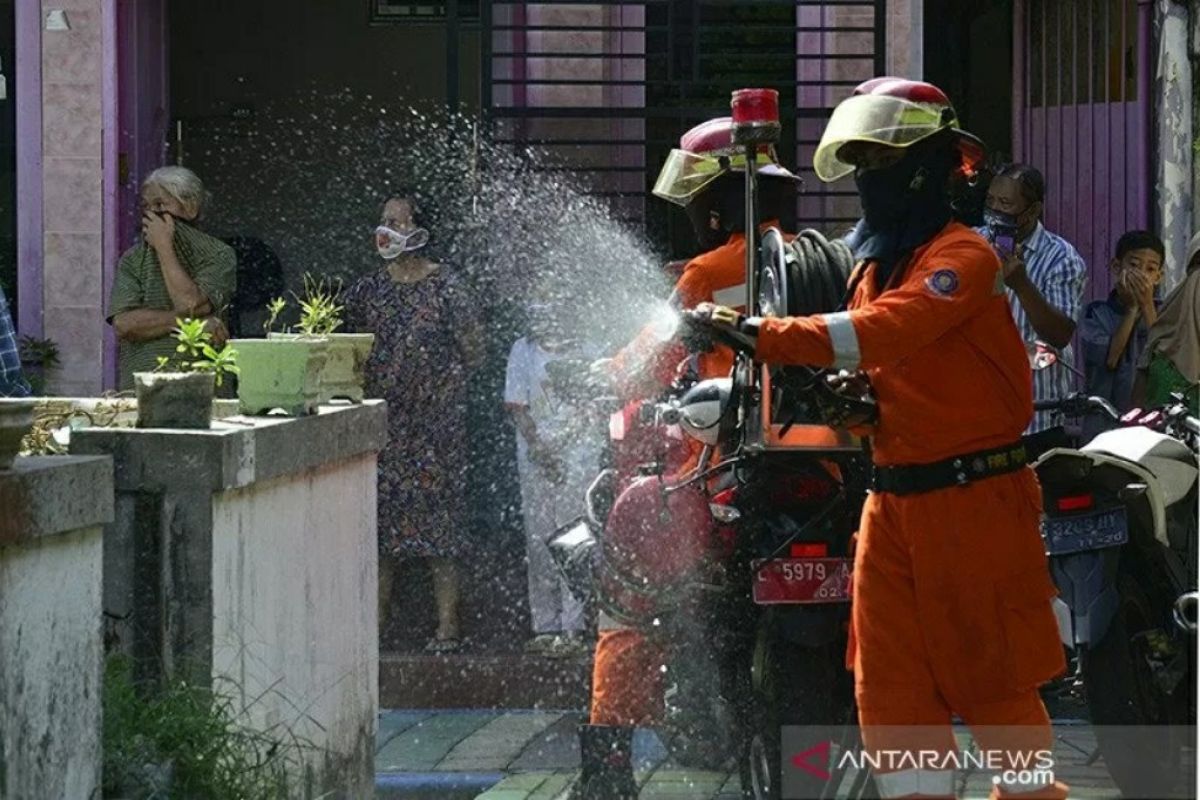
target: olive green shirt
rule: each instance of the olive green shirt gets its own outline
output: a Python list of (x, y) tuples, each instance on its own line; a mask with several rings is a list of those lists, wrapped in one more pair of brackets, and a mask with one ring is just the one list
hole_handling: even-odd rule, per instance
[[(234, 251), (223, 242), (185, 223), (176, 221), (175, 251), (180, 263), (219, 315), (233, 299), (236, 277), (236, 257)], [(108, 320), (110, 324), (115, 316), (124, 312), (142, 308), (170, 311), (173, 307), (157, 255), (152, 247), (140, 242), (121, 257), (110, 297)], [(159, 356), (174, 357), (176, 342), (170, 335), (157, 339), (139, 342), (121, 342), (119, 357), (119, 385), (122, 390), (133, 388), (133, 373), (155, 370)]]

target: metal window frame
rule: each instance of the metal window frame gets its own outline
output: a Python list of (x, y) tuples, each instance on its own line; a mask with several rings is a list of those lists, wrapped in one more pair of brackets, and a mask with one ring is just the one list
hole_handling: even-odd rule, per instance
[[(580, 0), (556, 0), (544, 3), (483, 3), (480, 20), (482, 32), (481, 105), (494, 134), (507, 123), (519, 132), (534, 120), (640, 121), (644, 123), (674, 120), (680, 133), (703, 119), (729, 114), (727, 109), (686, 102), (673, 106), (649, 103), (638, 108), (607, 106), (581, 108), (527, 105), (521, 96), (527, 87), (643, 87), (648, 93), (680, 84), (682, 98), (694, 94), (707, 76), (702, 73), (704, 54), (696, 50), (699, 37), (722, 27), (682, 27), (671, 12), (678, 0), (617, 0), (602, 4)], [(800, 120), (827, 119), (833, 106), (800, 107), (800, 92), (824, 86), (843, 91), (867, 78), (886, 73), (887, 0), (691, 0), (692, 6), (682, 13), (697, 20), (704, 9), (758, 6), (795, 9), (791, 40), (794, 51), (802, 34), (871, 34), (871, 52), (792, 52), (793, 79), (775, 86), (798, 98), (795, 109), (781, 108), (787, 128), (791, 117), (792, 138), (780, 144), (781, 157), (790, 165), (803, 147), (816, 145), (811, 130), (801, 135)], [(648, 197), (659, 166), (659, 155), (675, 143), (645, 129), (640, 138), (603, 138), (603, 134), (531, 136), (525, 133), (499, 139), (521, 146), (534, 145), (568, 150), (573, 147), (641, 147), (644, 165), (556, 166), (547, 169), (577, 171), (593, 175), (644, 173), (642, 198)], [(630, 60), (663, 60), (662, 50), (649, 51), (651, 34), (667, 39), (666, 59), (673, 69), (678, 47), (691, 47), (691, 76), (682, 82), (649, 68), (642, 79), (532, 76), (522, 68), (528, 59), (599, 60), (606, 64)], [(572, 6), (641, 7), (647, 11), (642, 25), (619, 24), (569, 25), (555, 21), (526, 23), (524, 10), (531, 6)], [(589, 52), (565, 52), (561, 46), (529, 51), (525, 35), (572, 31), (615, 35), (644, 34), (644, 53), (605, 52), (604, 44)], [(870, 61), (872, 74), (843, 79), (800, 79), (801, 64), (847, 62), (853, 60)], [(812, 9), (826, 10), (852, 7), (871, 11), (873, 24), (812, 24)], [(810, 198), (844, 198), (856, 195), (842, 186), (826, 186), (813, 179), (806, 180), (805, 195)], [(749, 61), (777, 61), (784, 52), (741, 55), (717, 53), (712, 56)], [(778, 25), (737, 25), (738, 33), (780, 32)], [(514, 95), (512, 105), (496, 105), (496, 91), (510, 88)], [(596, 196), (635, 198), (634, 191), (596, 191)], [(829, 216), (818, 220), (826, 227), (854, 220)], [(667, 9), (666, 22), (650, 18), (650, 8)], [(648, 208), (640, 221), (645, 228), (659, 212)], [(497, 23), (498, 7), (511, 12), (504, 21)], [(495, 75), (499, 66), (510, 67), (504, 78)], [(801, 222), (807, 227), (817, 221), (810, 217)], [(806, 24), (801, 25), (800, 9), (805, 9)], [(819, 199), (822, 210), (830, 205)]]

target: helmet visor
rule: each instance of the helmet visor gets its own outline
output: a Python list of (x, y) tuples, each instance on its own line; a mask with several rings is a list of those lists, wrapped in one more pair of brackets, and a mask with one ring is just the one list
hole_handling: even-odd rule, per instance
[[(695, 154), (681, 149), (673, 149), (662, 169), (652, 191), (654, 195), (681, 206), (687, 206), (696, 196), (721, 175), (737, 170), (743, 170), (745, 166), (745, 154), (723, 155), (719, 156)], [(762, 175), (799, 180), (796, 176), (779, 165), (772, 151), (765, 150), (756, 154), (757, 170)]]
[(678, 205), (685, 206), (707, 186), (732, 167), (730, 159), (696, 154), (680, 149), (672, 149), (660, 173), (653, 189), (653, 194)]
[(844, 145), (853, 142), (873, 143), (893, 147), (907, 147), (957, 123), (952, 113), (946, 114), (948, 106), (914, 102), (897, 97), (874, 95), (863, 95), (849, 98), (837, 106), (826, 128), (814, 157), (814, 171), (821, 180), (827, 182), (835, 181), (853, 172), (856, 165), (840, 158), (840, 152)]

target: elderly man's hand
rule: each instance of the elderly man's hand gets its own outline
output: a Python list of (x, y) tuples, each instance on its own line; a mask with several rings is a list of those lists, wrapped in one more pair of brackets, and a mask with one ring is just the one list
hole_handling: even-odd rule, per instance
[(212, 337), (212, 346), (216, 349), (220, 350), (227, 342), (229, 338), (229, 333), (221, 319), (215, 316), (211, 316), (205, 319), (205, 329)]
[(166, 213), (161, 214), (150, 212), (143, 214), (142, 227), (143, 237), (148, 245), (158, 252), (174, 247), (175, 221), (173, 216)]
[(1016, 289), (1028, 281), (1028, 276), (1020, 245), (1018, 245), (1015, 252), (1002, 262), (1002, 272), (1004, 282), (1009, 289)]

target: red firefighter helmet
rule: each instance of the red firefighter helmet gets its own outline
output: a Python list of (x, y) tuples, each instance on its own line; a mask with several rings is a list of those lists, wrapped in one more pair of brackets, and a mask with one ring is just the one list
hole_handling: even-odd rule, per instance
[(852, 95), (837, 106), (826, 128), (814, 156), (814, 170), (822, 181), (833, 182), (855, 171), (855, 164), (841, 158), (845, 145), (856, 142), (879, 144), (903, 149), (945, 130), (953, 131), (963, 158), (963, 170), (970, 177), (985, 158), (985, 148), (979, 139), (960, 129), (957, 115), (946, 94), (936, 86), (925, 82), (892, 77), (880, 77), (865, 82), (856, 87)]
[(684, 586), (700, 577), (714, 547), (715, 523), (703, 485), (696, 484), (672, 490), (657, 476), (641, 477), (631, 483), (616, 501), (605, 525), (596, 575), (598, 595), (602, 608), (617, 620), (630, 624), (643, 624), (684, 600)]
[[(686, 206), (705, 188), (722, 175), (745, 167), (745, 148), (733, 144), (733, 122), (730, 116), (710, 120), (692, 128), (681, 137), (679, 147), (671, 151), (652, 190), (655, 195), (678, 205)], [(800, 178), (780, 165), (773, 145), (761, 145), (756, 152), (757, 172), (761, 177), (776, 178), (800, 182)]]

